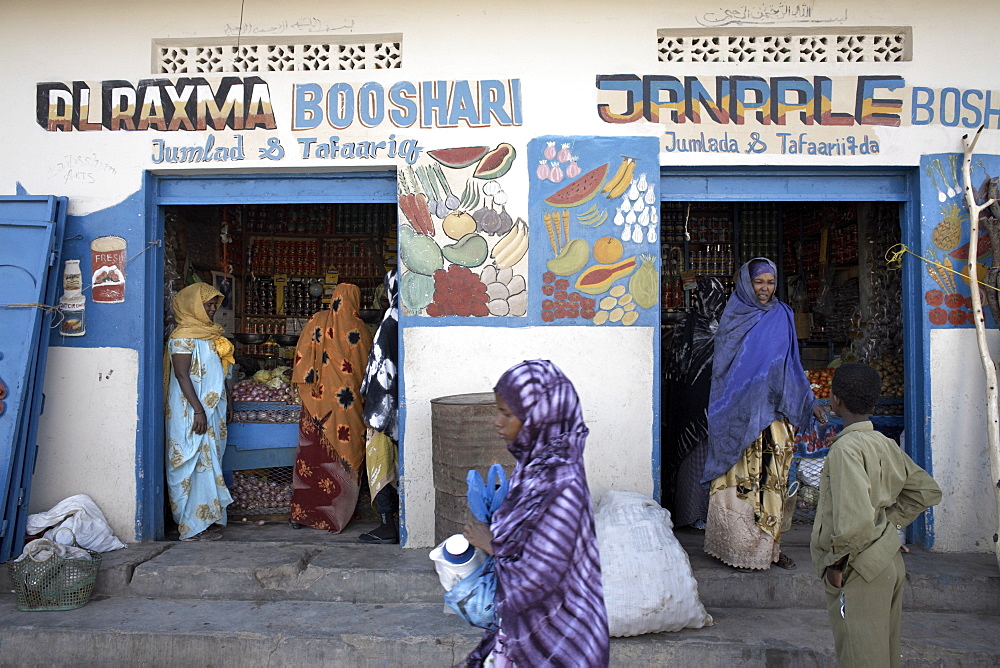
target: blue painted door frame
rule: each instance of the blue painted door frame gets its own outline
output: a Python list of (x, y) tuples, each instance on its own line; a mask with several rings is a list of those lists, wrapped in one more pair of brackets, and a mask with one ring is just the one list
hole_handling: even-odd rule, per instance
[[(899, 202), (903, 242), (913, 248), (920, 248), (919, 181), (916, 168), (754, 168), (668, 167), (661, 169), (661, 196), (664, 201), (889, 201)], [(163, 205), (274, 204), (349, 202), (387, 203), (396, 201), (395, 171), (317, 174), (264, 174), (164, 175), (147, 174), (145, 184), (147, 219), (146, 241), (163, 239)], [(163, 475), (162, 384), (162, 347), (163, 313), (162, 291), (146, 299), (143, 367), (151, 371), (144, 374), (137, 473), (139, 496), (137, 512), (137, 538), (144, 541), (162, 537), (164, 500)], [(929, 355), (929, 338), (920, 320), (920, 278), (917, 263), (906, 263), (903, 270), (904, 363), (910, 371), (905, 377), (906, 449), (920, 465), (931, 471), (928, 368), (923, 363)], [(915, 525), (915, 541), (929, 548), (933, 539), (932, 520)], [(147, 285), (162, 286), (162, 247), (158, 261), (147, 264)], [(660, 465), (660, 444), (658, 438), (652, 454), (657, 477)]]
[[(164, 239), (163, 207), (187, 205), (348, 203), (394, 203), (396, 199), (396, 174), (393, 170), (343, 173), (271, 174), (222, 173), (203, 175), (146, 174), (144, 185), (146, 209), (146, 242), (154, 242)], [(141, 355), (141, 397), (136, 477), (137, 487), (136, 536), (138, 540), (156, 540), (164, 536), (164, 500), (163, 365), (163, 292), (158, 288), (145, 298), (143, 347)], [(156, 261), (147, 263), (146, 286), (163, 286), (163, 249), (160, 243)]]
[[(664, 167), (661, 171), (661, 197), (662, 201), (697, 202), (796, 202), (806, 201), (895, 202), (899, 204), (903, 243), (912, 248), (921, 248), (919, 175), (917, 167), (879, 168), (768, 167), (758, 168)], [(913, 262), (904, 264), (902, 269), (904, 364), (907, 371), (904, 378), (905, 446), (909, 455), (928, 472), (932, 472), (932, 454), (930, 450), (930, 399), (929, 368), (925, 361), (929, 359), (929, 337), (922, 321), (920, 264)], [(929, 511), (913, 524), (913, 539), (927, 549), (933, 544), (933, 515)], [(660, 446), (654, 448), (654, 470), (658, 473), (660, 466)]]

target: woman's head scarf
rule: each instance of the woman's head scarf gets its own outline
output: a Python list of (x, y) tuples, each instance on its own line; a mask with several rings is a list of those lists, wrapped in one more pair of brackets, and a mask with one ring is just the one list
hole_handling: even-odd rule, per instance
[(751, 280), (765, 273), (770, 273), (776, 276), (776, 269), (771, 261), (763, 258), (750, 261), (749, 274)]
[(355, 285), (341, 282), (334, 290), (329, 308), (316, 313), (304, 327), (297, 343), (291, 381), (297, 384), (303, 408), (321, 429), (326, 443), (333, 452), (347, 463), (352, 470), (358, 469), (365, 456), (365, 433), (363, 419), (363, 400), (360, 387), (372, 340), (370, 331), (359, 315), (360, 289)]
[[(575, 388), (559, 368), (545, 359), (519, 363), (503, 374), (494, 389), (523, 424), (509, 449), (517, 461), (506, 498), (491, 519), (497, 584), (496, 603), (508, 653), (515, 665), (532, 666), (562, 665), (583, 666), (608, 665), (608, 631), (594, 523), (582, 454), (588, 432)], [(492, 650), (496, 632), (487, 632), (468, 662), (473, 666)]]
[(814, 396), (800, 362), (793, 315), (789, 307), (774, 296), (764, 305), (754, 295), (751, 272), (778, 274), (775, 265), (768, 258), (755, 258), (740, 268), (735, 288), (722, 315), (715, 337), (712, 380), (708, 413), (710, 449), (702, 478), (703, 485), (728, 471), (748, 447), (772, 421), (785, 418), (800, 430), (811, 426)]
[(230, 367), (234, 362), (234, 346), (224, 335), (224, 328), (209, 317), (205, 309), (205, 304), (214, 299), (223, 297), (222, 293), (207, 283), (199, 282), (188, 286), (177, 292), (173, 299), (174, 314), (177, 325), (170, 335), (171, 339), (183, 338), (209, 340), (214, 342), (222, 364), (224, 373), (228, 373)]
[(513, 443), (507, 447), (521, 466), (542, 461), (568, 463), (580, 460), (588, 430), (584, 422), (578, 396), (573, 385), (557, 366), (546, 360), (525, 361), (510, 369), (502, 375), (494, 389), (523, 424)]

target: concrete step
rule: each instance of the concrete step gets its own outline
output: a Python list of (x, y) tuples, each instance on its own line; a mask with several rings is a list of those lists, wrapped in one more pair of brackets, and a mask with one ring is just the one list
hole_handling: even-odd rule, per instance
[[(480, 633), (453, 616), (444, 615), (438, 603), (355, 604), (338, 602), (240, 601), (98, 597), (73, 612), (17, 612), (12, 595), (0, 594), (0, 665), (97, 666), (154, 665), (272, 666), (315, 665), (346, 666), (448, 666), (460, 661), (477, 641)], [(836, 666), (832, 638), (824, 610), (774, 610), (726, 608), (712, 611), (717, 623), (710, 628), (612, 639), (612, 666), (738, 665), (743, 666)], [(1000, 666), (1000, 648), (995, 641), (999, 619), (987, 616), (914, 612), (904, 610), (903, 631), (904, 665)]]
[[(405, 549), (391, 545), (363, 545), (348, 537), (308, 531), (293, 531), (285, 525), (258, 530), (227, 528), (226, 539), (217, 542), (147, 543), (106, 554), (94, 593), (99, 596), (258, 601), (319, 601), (375, 604), (402, 603), (441, 604), (443, 594), (427, 549)], [(812, 570), (808, 550), (801, 540), (787, 540), (783, 548), (799, 565), (790, 571), (777, 568), (755, 573), (740, 573), (703, 553), (701, 534), (678, 532), (679, 540), (688, 552), (702, 602), (707, 608), (824, 609), (822, 586)], [(963, 613), (1000, 616), (1000, 573), (991, 554), (934, 554), (915, 548), (904, 557), (908, 572), (903, 606), (924, 612)], [(7, 570), (0, 567), (0, 591), (11, 591)]]

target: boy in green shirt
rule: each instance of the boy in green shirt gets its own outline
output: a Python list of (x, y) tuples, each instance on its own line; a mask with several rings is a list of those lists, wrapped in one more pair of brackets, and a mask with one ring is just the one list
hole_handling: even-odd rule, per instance
[(921, 512), (941, 501), (941, 491), (937, 483), (890, 439), (873, 429), (870, 416), (880, 395), (881, 381), (878, 371), (864, 364), (848, 363), (836, 369), (831, 388), (831, 408), (844, 421), (844, 428), (832, 443), (821, 478), (819, 500), (810, 543), (813, 564), (824, 585), (838, 660), (841, 666), (900, 666), (900, 623), (905, 569), (900, 551), (901, 544), (897, 530), (909, 525)]

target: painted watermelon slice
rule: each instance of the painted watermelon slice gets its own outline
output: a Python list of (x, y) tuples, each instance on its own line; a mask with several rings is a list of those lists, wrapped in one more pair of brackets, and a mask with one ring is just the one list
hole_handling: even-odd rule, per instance
[[(992, 252), (991, 236), (988, 231), (979, 237), (977, 245), (977, 259), (981, 259), (986, 255)], [(961, 260), (968, 260), (969, 256), (969, 251), (971, 244), (968, 243), (960, 247), (949, 253), (950, 257)]]
[(552, 206), (561, 207), (571, 207), (584, 204), (594, 197), (604, 183), (610, 165), (606, 163), (586, 173), (545, 199), (544, 202)]
[(490, 150), (488, 146), (475, 146), (471, 147), (465, 147), (437, 149), (426, 152), (429, 156), (444, 166), (449, 168), (458, 169), (466, 167), (478, 161)]

